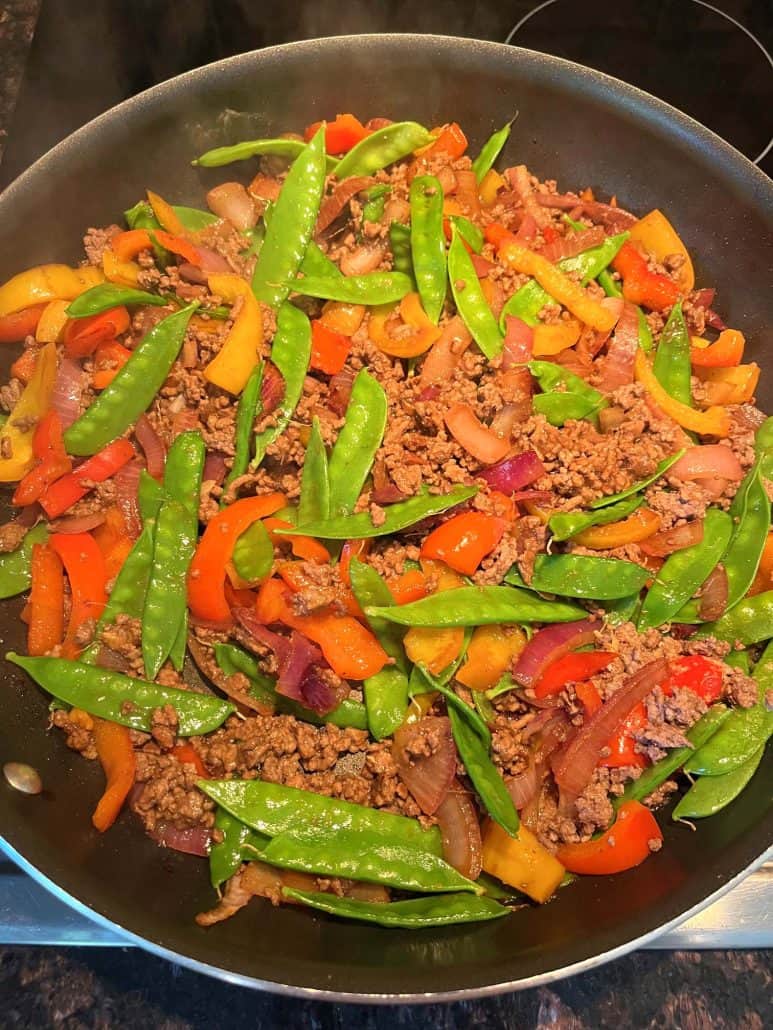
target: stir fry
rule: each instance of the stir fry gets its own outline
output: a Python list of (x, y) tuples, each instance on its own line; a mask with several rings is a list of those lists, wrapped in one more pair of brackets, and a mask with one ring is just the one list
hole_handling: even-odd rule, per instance
[[(496, 171), (512, 127), (498, 129), (472, 161), (463, 129), (343, 115), (291, 134), (213, 149), (193, 161), (202, 170), (235, 165), (238, 177), (209, 189), (206, 210), (175, 205), (150, 190), (116, 225), (88, 229), (80, 267), (52, 264), (22, 271), (0, 288), (0, 341), (15, 348), (9, 382), (1, 389), (0, 480), (11, 485), (14, 517), (0, 529), (0, 597), (23, 595), (28, 653), (6, 656), (51, 697), (51, 721), (74, 751), (101, 764), (107, 783), (91, 817), (95, 831), (106, 832), (124, 810), (161, 846), (208, 859), (216, 899), (196, 920), (205, 927), (232, 916), (255, 896), (391, 927), (416, 928), (499, 918), (528, 902), (545, 903), (574, 875), (622, 874), (668, 845), (662, 826), (713, 816), (736, 798), (755, 775), (773, 725), (773, 542), (769, 494), (773, 471), (773, 424), (753, 404), (760, 368), (744, 358), (744, 333), (724, 324), (672, 224), (658, 209), (638, 216), (588, 190), (567, 193), (518, 164)], [(20, 778), (17, 760), (5, 766), (9, 782)]]

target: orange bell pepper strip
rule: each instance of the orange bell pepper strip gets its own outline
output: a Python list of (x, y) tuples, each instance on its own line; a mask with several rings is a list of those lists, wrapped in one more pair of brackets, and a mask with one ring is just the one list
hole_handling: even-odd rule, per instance
[(200, 778), (209, 778), (209, 774), (201, 757), (192, 744), (186, 742), (176, 745), (172, 750), (172, 754), (175, 759), (182, 764), (190, 764), (195, 767), (197, 774)]
[(179, 235), (170, 233), (163, 230), (155, 230), (155, 237), (159, 244), (167, 250), (183, 258), (186, 262), (199, 266), (202, 260), (200, 250), (186, 239)]
[[(370, 131), (351, 113), (337, 114), (334, 121), (325, 122), (326, 129), (325, 134), (326, 150), (328, 154), (337, 156), (346, 153), (363, 139), (370, 135)], [(304, 137), (307, 142), (311, 140), (323, 123), (321, 121), (310, 124), (304, 131)]]
[(106, 481), (135, 456), (134, 448), (128, 440), (120, 437), (107, 445), (104, 449), (80, 464), (74, 471), (58, 479), (48, 487), (40, 498), (40, 503), (50, 519), (58, 517), (93, 489), (95, 483)]
[(311, 321), (312, 336), (310, 367), (318, 370), (328, 375), (335, 375), (343, 369), (351, 346), (351, 339), (344, 334), (331, 329), (318, 319)]
[(635, 378), (641, 383), (656, 405), (667, 415), (684, 428), (699, 434), (725, 438), (729, 435), (730, 419), (726, 410), (718, 406), (713, 406), (704, 411), (698, 411), (672, 398), (663, 387), (655, 376), (644, 352), (640, 349), (637, 353), (635, 361)]
[(747, 596), (751, 596), (768, 590), (773, 589), (773, 532), (769, 533), (765, 543), (756, 575)]
[(105, 832), (115, 821), (134, 783), (136, 768), (135, 755), (128, 729), (124, 726), (93, 716), (93, 731), (97, 753), (107, 779), (106, 788), (92, 816), (92, 823), (99, 832)]
[(195, 618), (227, 625), (231, 620), (230, 608), (225, 595), (226, 565), (231, 559), (236, 542), (243, 532), (256, 521), (271, 515), (287, 504), (284, 494), (276, 493), (244, 498), (236, 501), (213, 517), (207, 525), (190, 565), (187, 580), (189, 606)]
[(430, 133), (435, 137), (432, 142), (414, 152), (416, 156), (429, 157), (444, 154), (453, 159), (461, 157), (467, 149), (468, 143), (467, 138), (458, 123), (452, 122), (440, 127), (434, 128)]
[(142, 269), (138, 263), (131, 261), (124, 262), (120, 261), (114, 252), (108, 248), (102, 253), (102, 268), (106, 281), (121, 285), (127, 285), (133, 287), (139, 286), (139, 279)]
[(575, 540), (582, 546), (597, 550), (607, 550), (644, 540), (655, 533), (659, 529), (661, 521), (659, 516), (651, 510), (646, 508), (640, 508), (629, 517), (621, 521), (607, 525), (591, 527), (576, 535)]
[(612, 267), (621, 275), (623, 282), (623, 297), (632, 304), (643, 305), (654, 310), (663, 310), (671, 307), (679, 300), (682, 291), (675, 281), (664, 274), (650, 271), (646, 259), (630, 241), (626, 241), (612, 262)]
[(606, 747), (610, 753), (601, 758), (598, 763), (599, 767), (611, 768), (630, 767), (644, 768), (649, 764), (646, 756), (636, 750), (636, 734), (647, 725), (647, 716), (643, 702), (639, 702), (632, 710), (619, 729), (608, 741)]
[(69, 321), (66, 312), (70, 302), (63, 300), (52, 300), (45, 305), (35, 330), (35, 339), (40, 343), (58, 343), (62, 341), (64, 330)]
[(602, 706), (603, 702), (597, 689), (590, 681), (580, 682), (575, 684), (575, 692), (584, 709), (584, 714), (586, 718), (591, 717)]
[(113, 506), (107, 509), (104, 522), (93, 530), (93, 536), (104, 558), (108, 581), (113, 580), (118, 574), (133, 545), (131, 538), (127, 534), (123, 516), (117, 507)]
[(45, 655), (62, 642), (64, 634), (64, 582), (62, 562), (55, 550), (47, 545), (35, 544), (32, 549), (31, 572), (31, 587), (28, 606), (28, 653), (33, 656)]
[(12, 503), (19, 506), (26, 506), (36, 502), (54, 481), (72, 470), (72, 462), (66, 452), (62, 436), (61, 422), (57, 413), (51, 410), (36, 426), (32, 442), (33, 455), (39, 462), (22, 478), (13, 495)]
[(258, 619), (265, 625), (270, 625), (279, 622), (287, 604), (286, 598), (287, 590), (286, 584), (278, 577), (272, 577), (265, 581), (259, 588), (255, 605), (255, 609)]
[(516, 235), (499, 222), (491, 222), (485, 228), (484, 235), (487, 242), (498, 248), (504, 244), (512, 243), (516, 243)]
[(26, 348), (12, 364), (10, 370), (10, 375), (15, 378), (19, 379), (24, 385), (28, 384), (34, 374), (37, 362), (38, 352), (31, 348)]
[(533, 330), (533, 354), (535, 358), (555, 355), (575, 345), (579, 340), (581, 331), (579, 323), (574, 320), (567, 320), (552, 325), (538, 324)]
[(386, 332), (385, 325), (393, 310), (393, 305), (384, 305), (382, 309), (373, 313), (369, 323), (369, 335), (381, 351), (395, 357), (410, 358), (418, 356), (426, 352), (441, 335), (442, 329), (433, 324), (422, 307), (418, 292), (411, 292), (404, 297), (399, 306), (399, 311), (403, 324), (416, 330), (413, 334), (402, 336), (397, 335), (393, 336)]
[(403, 637), (403, 645), (407, 656), (413, 664), (422, 664), (434, 675), (438, 675), (460, 656), (464, 640), (464, 629), (460, 627), (441, 628), (411, 627)]
[(319, 564), (328, 564), (331, 559), (330, 553), (320, 541), (304, 535), (296, 535), (289, 537), (277, 534), (276, 530), (293, 528), (290, 522), (274, 517), (264, 519), (264, 525), (274, 544), (290, 544), (291, 551), (295, 557)]
[(586, 680), (608, 666), (618, 656), (615, 652), (596, 651), (567, 654), (549, 664), (534, 687), (535, 698), (541, 699), (558, 693), (570, 683), (575, 683)]
[(142, 250), (151, 250), (153, 243), (152, 238), (146, 229), (134, 229), (119, 233), (111, 239), (110, 245), (118, 260), (122, 262), (132, 261)]
[(146, 195), (154, 214), (162, 229), (176, 237), (187, 238), (188, 233), (171, 205), (159, 195), (147, 189)]
[(519, 827), (517, 837), (511, 837), (505, 830), (492, 820), (488, 820), (484, 827), (482, 841), (482, 866), (484, 871), (526, 894), (539, 903), (547, 902), (558, 888), (564, 876), (565, 870), (559, 859), (552, 855), (523, 824)]
[(683, 293), (687, 294), (694, 288), (695, 282), (694, 270), (690, 256), (684, 244), (669, 221), (659, 210), (655, 209), (634, 224), (630, 230), (630, 239), (638, 242), (661, 263), (670, 256), (679, 255), (684, 261), (674, 274)]
[(107, 575), (103, 556), (93, 537), (88, 533), (73, 534), (54, 534), (49, 539), (49, 545), (59, 556), (63, 564), (70, 584), (71, 598), (71, 611), (62, 651), (63, 657), (75, 658), (84, 647), (77, 642), (77, 633), (86, 622), (99, 619), (107, 599), (106, 587)]
[(725, 368), (739, 365), (744, 352), (745, 340), (744, 334), (737, 330), (728, 329), (723, 331), (715, 342), (706, 347), (691, 347), (690, 355), (693, 366), (703, 368)]
[(461, 574), (471, 575), (476, 571), (482, 560), (498, 546), (505, 532), (506, 524), (505, 520), (495, 516), (476, 511), (469, 511), (453, 517), (439, 526), (426, 537), (421, 546), (421, 557), (443, 561), (447, 565)]
[(115, 341), (99, 344), (96, 350), (94, 359), (95, 369), (92, 379), (93, 387), (98, 390), (103, 390), (111, 383), (121, 369), (128, 361), (132, 353), (129, 349)]
[(263, 341), (263, 324), (260, 306), (247, 282), (239, 276), (231, 274), (209, 275), (208, 282), (211, 291), (230, 303), (241, 299), (242, 306), (220, 351), (205, 367), (203, 374), (208, 381), (234, 395), (241, 393), (249, 378), (261, 353)]
[(44, 303), (35, 305), (7, 315), (0, 317), (0, 343), (14, 343), (23, 341), (28, 335), (34, 335), (43, 312), (48, 305)]
[(334, 301), (327, 301), (323, 306), (322, 312), (319, 321), (330, 330), (340, 333), (350, 338), (359, 328), (363, 321), (367, 309), (364, 305), (352, 304)]
[(474, 630), (468, 649), (465, 662), (456, 674), (456, 679), (472, 690), (483, 691), (493, 687), (511, 667), (526, 645), (526, 637), (522, 630), (515, 626), (488, 625), (478, 627)]
[(451, 434), (464, 449), (483, 464), (494, 464), (502, 460), (510, 449), (510, 441), (497, 435), (481, 423), (470, 406), (464, 403), (456, 403), (445, 413), (445, 423)]
[(65, 327), (63, 337), (65, 355), (74, 358), (82, 358), (92, 354), (100, 344), (114, 340), (120, 334), (128, 330), (131, 322), (129, 314), (125, 306), (119, 306), (92, 316), (70, 320)]
[(760, 376), (760, 368), (755, 362), (724, 368), (714, 368), (696, 367), (695, 372), (704, 385), (703, 393), (704, 397), (702, 403), (707, 406), (716, 405), (745, 404), (753, 399)]
[(387, 581), (388, 586), (396, 604), (406, 604), (427, 596), (429, 592), (429, 586), (423, 572), (417, 568), (407, 571), (395, 578)]
[(587, 875), (607, 875), (622, 872), (640, 864), (651, 855), (650, 843), (663, 841), (663, 834), (651, 811), (638, 801), (629, 801), (620, 806), (615, 823), (598, 839), (576, 844), (564, 844), (556, 851), (556, 858), (571, 872)]

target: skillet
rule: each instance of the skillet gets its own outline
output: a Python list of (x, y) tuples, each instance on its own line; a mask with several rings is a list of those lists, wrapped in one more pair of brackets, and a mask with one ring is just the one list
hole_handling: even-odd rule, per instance
[[(696, 261), (698, 282), (719, 287), (719, 309), (728, 323), (744, 329), (751, 357), (764, 366), (760, 405), (773, 410), (773, 370), (763, 365), (773, 330), (773, 185), (761, 172), (715, 135), (676, 110), (621, 82), (557, 58), (496, 44), (436, 36), (385, 35), (331, 38), (281, 46), (220, 61), (157, 86), (96, 119), (41, 158), (0, 197), (0, 282), (26, 267), (48, 261), (78, 261), (84, 228), (111, 223), (150, 187), (178, 203), (202, 206), (204, 191), (216, 182), (248, 173), (239, 166), (208, 172), (190, 167), (190, 159), (211, 146), (288, 131), (341, 111), (415, 119), (431, 126), (455, 119), (468, 131), (472, 154), (495, 128), (520, 111), (502, 165), (524, 162), (540, 177), (557, 178), (562, 189), (590, 185), (639, 214), (661, 205), (672, 218)], [(227, 981), (298, 996), (376, 1002), (460, 1000), (545, 983), (592, 967), (633, 949), (707, 904), (762, 862), (773, 837), (770, 753), (750, 786), (731, 807), (691, 832), (661, 816), (667, 838), (662, 851), (636, 870), (616, 877), (582, 879), (542, 909), (527, 908), (500, 922), (409, 932), (338, 921), (316, 914), (254, 902), (235, 918), (208, 931), (194, 925), (193, 915), (213, 903), (205, 863), (155, 847), (127, 812), (104, 837), (92, 831), (89, 815), (102, 788), (102, 770), (66, 749), (62, 734), (46, 734), (47, 699), (12, 667), (2, 662), (3, 717), (0, 721), (0, 761), (27, 761), (40, 771), (46, 790), (34, 799), (0, 786), (0, 828), (7, 850), (24, 869), (64, 900), (141, 947)], [(4, 603), (0, 621), (1, 650), (24, 647), (19, 601)]]

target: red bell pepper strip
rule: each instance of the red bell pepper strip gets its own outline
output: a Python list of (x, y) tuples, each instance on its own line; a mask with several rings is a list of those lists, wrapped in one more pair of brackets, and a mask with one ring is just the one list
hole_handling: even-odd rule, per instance
[(104, 558), (108, 582), (116, 577), (134, 543), (127, 532), (123, 516), (118, 508), (114, 506), (106, 510), (104, 522), (93, 530), (94, 538)]
[(498, 248), (502, 243), (511, 243), (516, 242), (516, 236), (501, 223), (493, 222), (486, 226), (484, 233), (486, 241)]
[(715, 342), (707, 347), (691, 347), (690, 355), (693, 366), (703, 368), (725, 368), (739, 365), (743, 356), (745, 344), (744, 334), (736, 330), (728, 329), (723, 331)]
[[(347, 113), (337, 115), (334, 121), (327, 122), (325, 136), (327, 153), (331, 155), (340, 155), (349, 151), (359, 142), (371, 133), (354, 115)], [(323, 123), (317, 122), (308, 126), (303, 134), (306, 141), (311, 140)]]
[(130, 442), (122, 437), (113, 441), (97, 454), (85, 461), (72, 472), (56, 480), (40, 498), (40, 502), (48, 517), (52, 519), (61, 515), (91, 490), (95, 483), (107, 480), (136, 455)]
[(111, 383), (120, 370), (128, 361), (131, 356), (132, 352), (116, 340), (99, 344), (95, 353), (95, 369), (92, 380), (94, 388), (98, 390), (103, 390)]
[(135, 755), (128, 729), (119, 724), (93, 717), (93, 731), (97, 753), (107, 779), (106, 788), (92, 816), (92, 823), (97, 830), (104, 832), (114, 823), (134, 783), (136, 766)]
[(295, 557), (319, 564), (329, 564), (331, 557), (329, 551), (318, 541), (313, 538), (303, 535), (289, 537), (277, 534), (276, 530), (293, 528), (290, 523), (278, 518), (272, 517), (264, 520), (264, 525), (271, 539), (274, 544), (290, 544), (291, 550)]
[(603, 702), (597, 689), (592, 682), (584, 682), (576, 683), (575, 688), (576, 696), (583, 706), (585, 719), (590, 718), (602, 706)]
[(99, 344), (113, 340), (120, 334), (128, 330), (130, 326), (130, 318), (126, 306), (119, 306), (89, 317), (68, 320), (63, 335), (64, 350), (68, 357), (81, 358), (92, 354)]
[(81, 646), (77, 640), (78, 631), (87, 621), (99, 619), (107, 599), (106, 587), (107, 575), (103, 556), (93, 537), (88, 533), (73, 534), (54, 534), (49, 539), (49, 544), (59, 556), (63, 564), (70, 584), (71, 600), (71, 611), (62, 651), (64, 657), (75, 658), (85, 644)]
[(387, 584), (397, 605), (403, 605), (426, 597), (430, 591), (430, 586), (424, 573), (418, 569), (412, 569), (405, 572), (396, 578), (388, 580)]
[(479, 512), (469, 511), (456, 516), (441, 524), (426, 537), (422, 545), (420, 555), (424, 558), (440, 560), (459, 573), (472, 575), (477, 569), (484, 557), (492, 552), (502, 539), (506, 528), (505, 519)]
[(22, 478), (13, 495), (12, 503), (19, 506), (29, 505), (38, 500), (53, 482), (72, 470), (72, 462), (65, 450), (62, 435), (61, 422), (57, 412), (51, 411), (38, 423), (33, 438), (32, 445), (33, 455), (39, 462)]
[(607, 875), (622, 872), (640, 864), (652, 853), (651, 842), (656, 845), (663, 840), (663, 834), (651, 811), (638, 801), (629, 801), (620, 806), (615, 823), (598, 839), (576, 844), (564, 844), (556, 851), (556, 859), (571, 872), (586, 875)]
[(199, 249), (187, 240), (164, 230), (155, 230), (154, 234), (158, 243), (167, 250), (182, 257), (186, 262), (199, 266), (202, 259)]
[(577, 683), (587, 680), (606, 667), (618, 656), (614, 652), (592, 651), (567, 654), (552, 662), (546, 669), (534, 688), (536, 698), (541, 699), (557, 693), (570, 683)]
[(330, 329), (319, 320), (313, 320), (311, 324), (312, 332), (312, 341), (310, 367), (329, 375), (335, 375), (343, 369), (351, 346), (351, 340), (346, 336)]
[(200, 755), (190, 743), (186, 742), (175, 746), (172, 751), (174, 758), (182, 764), (191, 764), (195, 766), (197, 774), (201, 778), (208, 778), (209, 774)]
[(0, 343), (14, 343), (23, 341), (28, 336), (34, 334), (43, 311), (47, 304), (43, 303), (0, 317)]
[(467, 138), (458, 123), (454, 122), (433, 130), (434, 141), (416, 152), (417, 156), (426, 157), (434, 156), (438, 154), (445, 154), (454, 159), (461, 157), (466, 151), (468, 144)]
[(31, 588), (28, 605), (28, 653), (33, 656), (40, 656), (47, 653), (62, 642), (64, 631), (64, 582), (62, 562), (55, 550), (47, 545), (37, 544), (33, 546), (31, 566)]
[(39, 350), (31, 348), (26, 348), (12, 364), (10, 370), (11, 376), (18, 379), (24, 384), (28, 384), (34, 373), (36, 367)]
[(689, 655), (679, 657), (669, 662), (670, 675), (662, 685), (663, 694), (669, 695), (677, 688), (685, 688), (695, 693), (709, 705), (720, 698), (723, 688), (723, 675), (721, 663), (699, 655)]
[(599, 767), (610, 768), (633, 767), (644, 768), (649, 764), (646, 756), (636, 750), (636, 734), (644, 728), (647, 722), (646, 710), (643, 702), (639, 702), (632, 710), (618, 731), (608, 742), (606, 746), (610, 752), (609, 756), (602, 757), (598, 763)]
[(643, 305), (654, 310), (663, 310), (672, 306), (679, 300), (681, 293), (679, 285), (667, 276), (650, 270), (646, 259), (631, 242), (626, 242), (613, 260), (612, 266), (623, 278), (623, 296), (629, 302)]
[(280, 492), (239, 499), (210, 520), (194, 554), (188, 573), (188, 601), (193, 617), (215, 623), (228, 624), (231, 620), (231, 611), (225, 594), (226, 566), (232, 557), (235, 544), (241, 534), (256, 521), (271, 515), (286, 505), (286, 497)]

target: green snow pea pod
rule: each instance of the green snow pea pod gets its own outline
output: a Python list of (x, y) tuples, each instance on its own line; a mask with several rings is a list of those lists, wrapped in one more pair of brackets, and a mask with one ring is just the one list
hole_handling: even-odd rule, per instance
[(398, 502), (385, 508), (385, 518), (382, 524), (375, 526), (368, 512), (332, 517), (327, 520), (276, 531), (281, 535), (307, 535), (322, 539), (365, 539), (388, 535), (401, 531), (431, 515), (439, 514), (473, 497), (478, 491), (478, 487), (455, 487), (446, 494), (434, 495), (423, 493), (402, 502)]
[[(269, 138), (243, 142), (211, 149), (190, 162), (195, 166), (213, 168), (248, 159), (257, 156), (275, 156), (293, 161), (302, 156), (306, 150), (306, 145), (302, 140), (279, 138)], [(328, 173), (335, 171), (339, 163), (337, 159), (328, 155), (325, 160)]]
[(325, 134), (323, 125), (290, 168), (274, 207), (252, 279), (252, 289), (257, 299), (276, 309), (286, 301), (307, 250), (317, 218), (324, 189), (325, 175)]
[(234, 547), (232, 562), (237, 573), (244, 581), (256, 583), (268, 578), (271, 572), (274, 556), (274, 547), (267, 530), (261, 521), (257, 520), (239, 536)]
[(100, 283), (81, 294), (70, 303), (65, 312), (69, 318), (77, 319), (92, 316), (108, 310), (119, 305), (144, 305), (165, 306), (169, 304), (169, 299), (164, 297), (141, 290), (111, 283)]
[(393, 123), (370, 134), (354, 146), (338, 163), (335, 173), (339, 181), (351, 176), (367, 176), (411, 154), (416, 150), (431, 143), (433, 138), (427, 129), (415, 122), (407, 121)]
[[(447, 703), (447, 708), (449, 712), (453, 709), (465, 722), (486, 748), (490, 747), (491, 739), (491, 733), (485, 721), (476, 710), (464, 702), (448, 684), (448, 680), (452, 679), (453, 673), (443, 674), (439, 677), (435, 678), (423, 664), (419, 663), (412, 669), (409, 687), (409, 694), (411, 698), (423, 694), (437, 691), (443, 695)], [(454, 672), (458, 667), (459, 663), (454, 663)]]
[(608, 400), (598, 391), (591, 387), (577, 375), (552, 362), (533, 360), (528, 363), (529, 371), (537, 380), (543, 392), (533, 398), (534, 410), (544, 415), (551, 424), (561, 427), (567, 419), (595, 418), (600, 410), (608, 406)]
[(359, 881), (381, 884), (399, 889), (425, 892), (468, 891), (478, 893), (480, 889), (437, 855), (393, 839), (387, 841), (383, 836), (366, 830), (343, 830), (331, 832), (327, 829), (318, 830), (300, 827), (297, 834), (288, 832), (276, 836), (265, 846), (261, 858), (269, 864), (324, 876), (344, 877)]
[(94, 454), (124, 432), (149, 406), (166, 379), (181, 348), (190, 319), (198, 305), (194, 302), (157, 323), (144, 337), (112, 381), (92, 402), (86, 410), (64, 433), (64, 441), (69, 453), (80, 456)]
[(457, 749), (470, 779), (474, 787), (490, 816), (512, 836), (517, 836), (519, 818), (512, 799), (502, 778), (492, 761), (480, 737), (454, 707), (449, 707), (448, 712)]
[(672, 814), (674, 820), (686, 818), (704, 818), (716, 814), (737, 798), (753, 777), (761, 761), (765, 748), (763, 744), (747, 761), (733, 770), (722, 775), (711, 777), (702, 777), (697, 780), (676, 806)]
[(258, 833), (236, 819), (222, 808), (218, 808), (215, 819), (215, 827), (223, 836), (221, 841), (212, 844), (209, 855), (210, 879), (213, 887), (217, 888), (234, 874), (243, 862), (256, 858), (268, 842), (270, 838)]
[(671, 749), (664, 757), (645, 769), (637, 779), (628, 782), (622, 794), (612, 800), (613, 807), (617, 809), (624, 803), (632, 800), (641, 801), (656, 790), (692, 756), (703, 745), (717, 733), (730, 714), (730, 710), (723, 705), (716, 705), (709, 709), (685, 734), (692, 746)]
[(379, 222), (384, 214), (386, 198), (391, 191), (391, 187), (386, 184), (378, 184), (365, 191), (366, 201), (362, 209), (362, 222)]
[(201, 735), (216, 729), (236, 709), (231, 703), (212, 696), (146, 682), (109, 670), (63, 659), (43, 657), (26, 657), (10, 652), (5, 657), (22, 668), (45, 690), (59, 700), (95, 716), (149, 733), (154, 709), (170, 704), (178, 715), (178, 734), (182, 736)]
[(355, 378), (343, 425), (331, 453), (328, 467), (329, 481), (329, 507), (331, 518), (347, 515), (353, 511), (372, 466), (376, 454), (381, 444), (386, 426), (388, 403), (384, 388), (363, 368)]
[(570, 554), (537, 555), (531, 586), (535, 591), (563, 596), (601, 600), (612, 600), (628, 596), (641, 590), (651, 575), (650, 571), (634, 563), (618, 559)]
[(223, 484), (224, 494), (233, 481), (246, 473), (249, 465), (254, 423), (261, 397), (261, 390), (264, 368), (263, 364), (259, 363), (254, 368), (239, 398), (237, 409), (235, 432), (235, 451), (232, 467)]
[[(219, 220), (212, 212), (180, 205), (172, 205), (173, 210), (186, 230), (198, 232)], [(131, 209), (124, 212), (124, 216), (130, 229), (141, 228), (149, 230), (160, 229), (161, 225), (156, 218), (149, 203), (143, 200), (134, 205)]]
[[(392, 606), (396, 603), (387, 584), (374, 568), (353, 557), (349, 566), (349, 573), (352, 590), (358, 603), (363, 610), (372, 606)], [(405, 673), (409, 669), (402, 642), (404, 631), (393, 623), (374, 617), (367, 621), (387, 654), (394, 659), (396, 667)]]
[(725, 664), (735, 668), (740, 668), (745, 674), (749, 675), (751, 671), (751, 665), (749, 652), (745, 650), (733, 650), (725, 656), (724, 660)]
[(730, 609), (745, 596), (755, 577), (771, 525), (771, 511), (760, 464), (758, 461), (747, 476), (748, 484), (742, 496), (737, 493), (730, 508), (730, 515), (737, 520), (733, 535), (723, 560), (728, 582), (728, 593), (726, 610)]
[(300, 267), (300, 272), (305, 276), (342, 278), (342, 274), (339, 268), (321, 249), (314, 240), (310, 241)]
[(652, 333), (646, 318), (642, 309), (638, 307), (638, 329), (639, 345), (647, 354), (652, 351), (654, 344)]
[(368, 306), (383, 304), (400, 300), (411, 291), (413, 284), (408, 276), (400, 272), (372, 272), (357, 276), (304, 276), (295, 280), (293, 284), (293, 290), (301, 295), (351, 304), (360, 304)]
[(575, 511), (557, 514), (550, 517), (548, 527), (555, 541), (563, 541), (569, 539), (585, 529), (592, 526), (609, 524), (626, 518), (643, 503), (643, 498), (634, 494), (629, 497), (603, 508), (593, 509), (589, 511)]
[(637, 617), (640, 604), (640, 592), (610, 602), (604, 606), (606, 613), (607, 621), (613, 625), (619, 625), (626, 622), (635, 622)]
[(259, 832), (274, 837), (281, 835), (314, 832), (331, 835), (340, 832), (365, 833), (438, 856), (443, 855), (440, 831), (435, 827), (425, 830), (417, 820), (292, 787), (256, 780), (235, 780), (199, 780), (198, 785), (201, 790), (238, 819)]
[(298, 518), (301, 523), (324, 520), (330, 517), (330, 484), (327, 453), (322, 437), (318, 418), (313, 417), (311, 433), (304, 457), (298, 508)]
[(182, 671), (187, 649), (189, 622), (187, 607), (183, 612), (183, 616), (179, 626), (176, 638), (169, 653), (169, 660), (176, 671)]
[(469, 586), (435, 594), (414, 602), (394, 607), (368, 607), (365, 614), (378, 616), (402, 625), (435, 627), (472, 626), (501, 623), (560, 622), (576, 621), (585, 617), (587, 613), (581, 607), (564, 602), (548, 601), (519, 589), (505, 586)]
[(179, 435), (170, 447), (165, 464), (164, 481), (164, 490), (169, 497), (183, 506), (187, 515), (191, 531), (195, 533), (198, 527), (198, 514), (202, 475), (205, 458), (205, 443), (199, 431), (188, 431)]
[(748, 645), (765, 641), (773, 637), (773, 590), (764, 592), (742, 600), (715, 622), (706, 624), (696, 634), (701, 637), (710, 635), (733, 643), (737, 641), (744, 645)]
[(474, 705), (476, 710), (487, 727), (492, 726), (496, 719), (496, 713), (485, 691), (481, 691), (471, 690)]
[(755, 445), (758, 455), (773, 450), (773, 416), (769, 416), (757, 430), (755, 438)]
[(484, 242), (484, 236), (482, 231), (472, 222), (463, 216), (451, 215), (448, 219), (456, 229), (459, 235), (473, 250), (477, 255), (481, 252)]
[(411, 232), (409, 227), (398, 222), (392, 222), (389, 231), (394, 270), (406, 275), (413, 281), (413, 266), (411, 252)]
[(452, 294), (459, 314), (481, 350), (490, 360), (501, 352), (503, 345), (503, 335), (483, 293), (470, 256), (463, 244), (456, 227), (452, 231), (452, 239), (448, 254), (448, 273)]
[(720, 560), (728, 544), (733, 526), (730, 514), (711, 507), (705, 514), (703, 538), (699, 543), (670, 555), (656, 575), (654, 582), (644, 599), (638, 623), (639, 631), (658, 626), (669, 621), (694, 594), (706, 579)]
[[(562, 220), (575, 232), (583, 231), (588, 227), (582, 223), (572, 218), (566, 211), (562, 216)], [(601, 277), (609, 274), (606, 270), (600, 274), (598, 280), (601, 285)]]
[(142, 649), (146, 675), (150, 679), (154, 679), (174, 646), (185, 612), (186, 598), (185, 589), (187, 570), (196, 545), (196, 535), (191, 533), (184, 507), (176, 501), (168, 500), (162, 503), (155, 528), (153, 556), (142, 615)]
[(479, 184), (493, 166), (509, 138), (511, 132), (512, 120), (504, 126), (492, 134), (484, 144), (479, 154), (472, 162), (472, 169)]
[(492, 899), (464, 893), (453, 893), (379, 904), (335, 895), (330, 893), (300, 891), (292, 888), (283, 888), (283, 896), (331, 915), (367, 922), (386, 927), (412, 929), (427, 927), (442, 926), (495, 919), (509, 914), (509, 910)]
[(611, 274), (608, 269), (604, 269), (597, 277), (598, 284), (604, 289), (605, 294), (609, 297), (613, 297), (619, 299), (623, 297), (623, 293), (619, 283), (613, 279)]
[(288, 302), (280, 306), (277, 318), (277, 328), (272, 345), (270, 358), (284, 379), (285, 388), (283, 398), (276, 411), (273, 425), (255, 434), (255, 454), (250, 467), (254, 470), (259, 467), (270, 444), (284, 432), (301, 397), (311, 354), (311, 330), (309, 320), (305, 314)]
[(652, 474), (644, 479), (633, 484), (616, 494), (606, 495), (591, 502), (588, 508), (595, 510), (616, 503), (634, 495), (642, 492), (664, 475), (666, 471), (684, 455), (686, 449), (681, 449), (674, 454), (667, 457), (660, 462)]
[(27, 532), (20, 546), (14, 551), (0, 554), (0, 599), (6, 599), (17, 595), (29, 589), (31, 584), (31, 570), (32, 550), (35, 543), (41, 544), (45, 543), (48, 537), (48, 530), (44, 524), (39, 524)]
[(442, 187), (436, 176), (424, 175), (413, 179), (410, 188), (411, 227), (411, 247), (413, 272), (424, 311), (432, 322), (437, 325), (446, 298), (446, 251), (443, 224), (443, 210), (444, 196)]
[(682, 311), (682, 305), (679, 301), (673, 307), (662, 333), (654, 359), (653, 372), (665, 390), (671, 397), (688, 406), (692, 406), (691, 383), (690, 338)]
[(156, 519), (165, 495), (163, 486), (143, 469), (140, 474), (138, 490), (138, 506), (143, 522), (151, 521)]
[(99, 620), (98, 628), (114, 621), (119, 614), (124, 614), (132, 618), (141, 619), (153, 555), (153, 539), (155, 523), (147, 521), (124, 562), (116, 578), (107, 603)]

